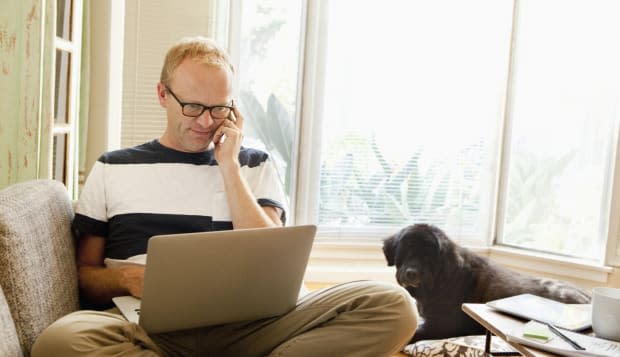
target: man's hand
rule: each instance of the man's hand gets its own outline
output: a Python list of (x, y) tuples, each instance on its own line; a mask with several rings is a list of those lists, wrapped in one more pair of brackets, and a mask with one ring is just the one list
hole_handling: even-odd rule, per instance
[(231, 118), (224, 121), (217, 130), (214, 137), (213, 142), (215, 146), (214, 153), (219, 166), (224, 171), (240, 167), (238, 158), (243, 138), (243, 134), (242, 131), (244, 119), (236, 107), (235, 107), (231, 113)]
[(143, 294), (144, 276), (145, 266), (127, 266), (119, 269), (121, 272), (120, 284), (134, 297), (141, 298)]

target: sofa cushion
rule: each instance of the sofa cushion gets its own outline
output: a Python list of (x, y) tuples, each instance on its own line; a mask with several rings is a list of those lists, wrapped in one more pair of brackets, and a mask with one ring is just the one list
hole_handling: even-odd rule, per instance
[(0, 287), (0, 356), (23, 356), (20, 344), (10, 310), (2, 290)]
[(70, 227), (73, 214), (72, 206), (66, 189), (60, 182), (51, 180), (33, 180), (10, 186), (0, 191), (0, 282), (11, 312), (24, 354), (27, 354), (39, 333), (59, 317), (78, 309), (77, 273), (73, 238)]

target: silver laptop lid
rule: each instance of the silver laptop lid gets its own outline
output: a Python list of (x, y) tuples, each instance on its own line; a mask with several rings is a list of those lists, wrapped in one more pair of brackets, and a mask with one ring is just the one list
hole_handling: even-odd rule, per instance
[(151, 333), (156, 333), (228, 323), (253, 320), (280, 315), (294, 308), (303, 279), (316, 231), (316, 225), (298, 226), (153, 236), (148, 244), (143, 296), (141, 304), (139, 324)]

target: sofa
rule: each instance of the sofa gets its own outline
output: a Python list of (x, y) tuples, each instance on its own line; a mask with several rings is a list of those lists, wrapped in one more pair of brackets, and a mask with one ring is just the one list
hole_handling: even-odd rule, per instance
[(75, 258), (74, 239), (70, 229), (73, 216), (72, 202), (64, 185), (57, 181), (42, 179), (12, 185), (0, 191), (0, 356), (29, 356), (30, 349), (38, 335), (55, 320), (79, 308), (79, 299)]
[[(0, 357), (29, 356), (31, 347), (39, 334), (57, 319), (80, 308), (75, 259), (75, 242), (70, 228), (73, 215), (72, 202), (64, 185), (58, 181), (42, 179), (16, 184), (0, 190)], [(484, 336), (468, 336), (434, 341), (421, 341), (406, 347), (401, 355), (424, 356), (483, 356)], [(505, 344), (494, 339), (493, 350), (498, 351), (509, 349)]]

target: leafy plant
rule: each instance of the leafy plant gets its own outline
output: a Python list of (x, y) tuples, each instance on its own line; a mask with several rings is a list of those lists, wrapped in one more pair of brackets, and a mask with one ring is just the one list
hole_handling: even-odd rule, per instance
[[(565, 240), (564, 227), (571, 227), (571, 218), (559, 215), (560, 210), (554, 187), (558, 178), (568, 167), (576, 155), (575, 151), (569, 151), (557, 159), (541, 159), (534, 155), (529, 155), (522, 153), (512, 161), (516, 163), (511, 167), (507, 204), (506, 222), (504, 236), (504, 242), (539, 249), (545, 248), (556, 251), (562, 251), (566, 250), (564, 246), (569, 240)], [(541, 235), (545, 240), (540, 240)]]
[(253, 93), (246, 91), (240, 91), (240, 99), (245, 119), (245, 129), (247, 136), (255, 138), (264, 144), (266, 151), (272, 155), (276, 162), (276, 166), (279, 170), (285, 186), (285, 192), (290, 192), (292, 176), (292, 153), (294, 137), (294, 130), (293, 119), (280, 100), (273, 93), (269, 96), (265, 110)]
[[(419, 221), (441, 224), (450, 221), (456, 221), (455, 217), (476, 216), (479, 204), (479, 197), (476, 188), (477, 177), (470, 173), (479, 171), (480, 160), (464, 160), (476, 156), (471, 153), (477, 146), (463, 149), (460, 154), (463, 158), (455, 161), (461, 162), (461, 167), (456, 167), (440, 161), (433, 161), (423, 169), (419, 166), (425, 154), (421, 149), (411, 155), (401, 168), (389, 162), (371, 137), (370, 141), (349, 137), (342, 139), (355, 147), (347, 147), (343, 144), (342, 156), (331, 164), (324, 162), (321, 173), (320, 212), (320, 222), (329, 225), (350, 224), (398, 226)], [(370, 161), (377, 163), (371, 168), (359, 164)]]
[[(476, 218), (479, 202), (476, 173), (480, 165), (480, 154), (478, 146), (474, 145), (461, 151), (460, 167), (447, 162), (433, 161), (422, 169), (419, 164), (426, 155), (422, 149), (412, 154), (402, 167), (390, 162), (381, 151), (373, 138), (349, 136), (341, 139), (336, 155), (328, 158), (322, 163), (320, 181), (319, 223), (330, 225), (348, 224), (355, 225), (398, 226), (418, 221), (440, 224), (450, 221), (462, 221), (464, 216)], [(288, 193), (292, 185), (292, 158), (294, 139), (294, 123), (292, 117), (278, 98), (271, 93), (264, 108), (252, 92), (242, 91), (240, 94), (240, 102), (246, 119), (245, 128), (247, 136), (258, 139), (273, 157)]]

